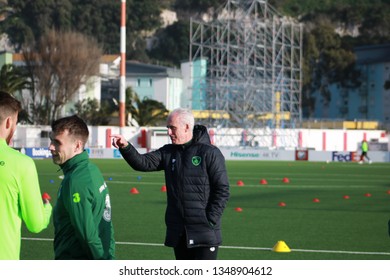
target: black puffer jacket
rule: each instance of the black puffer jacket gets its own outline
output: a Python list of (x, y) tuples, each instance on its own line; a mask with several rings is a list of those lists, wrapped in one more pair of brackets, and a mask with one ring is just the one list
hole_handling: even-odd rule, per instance
[(183, 145), (168, 144), (155, 151), (140, 155), (132, 145), (120, 150), (123, 157), (132, 168), (139, 171), (155, 171), (164, 170), (167, 189), (167, 205), (165, 218), (167, 230), (165, 246), (175, 247), (184, 231), (187, 235), (187, 247), (210, 246), (217, 246), (222, 243), (221, 230), (221, 217), (229, 197), (229, 183), (223, 155), (217, 147), (211, 145), (209, 136), (206, 127), (197, 124), (194, 128), (194, 134), (191, 142)]

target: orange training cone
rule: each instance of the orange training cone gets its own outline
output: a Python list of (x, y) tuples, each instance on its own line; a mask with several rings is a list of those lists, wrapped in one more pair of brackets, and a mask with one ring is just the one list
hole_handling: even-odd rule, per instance
[(139, 194), (139, 190), (138, 192), (137, 188), (133, 187), (130, 191), (131, 194)]

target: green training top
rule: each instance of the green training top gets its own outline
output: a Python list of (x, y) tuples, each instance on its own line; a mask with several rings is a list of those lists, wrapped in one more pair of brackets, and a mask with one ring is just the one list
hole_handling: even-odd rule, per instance
[(100, 171), (97, 166), (90, 162), (86, 150), (83, 153), (79, 154), (68, 160), (64, 164), (60, 165), (65, 175), (58, 193), (58, 198), (53, 213), (55, 232), (54, 245), (55, 259), (114, 259), (115, 249), (114, 233), (111, 218), (111, 206), (108, 188)]
[(29, 157), (8, 146), (5, 139), (0, 139), (0, 240), (0, 259), (7, 260), (18, 260), (20, 257), (21, 233), (21, 224), (22, 219), (31, 232), (38, 233), (47, 227), (49, 223), (52, 210), (51, 204), (43, 204), (36, 167), (34, 161)]
[(361, 147), (363, 152), (367, 152), (368, 150), (368, 143), (365, 141), (364, 140)]

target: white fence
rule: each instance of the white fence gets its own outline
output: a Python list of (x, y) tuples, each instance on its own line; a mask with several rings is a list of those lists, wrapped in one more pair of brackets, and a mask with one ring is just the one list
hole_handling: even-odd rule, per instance
[[(362, 140), (366, 139), (369, 143), (371, 151), (378, 150), (385, 151), (389, 151), (389, 136), (384, 130), (353, 130), (331, 129), (279, 129), (271, 130), (266, 128), (248, 131), (240, 129), (223, 129), (211, 128), (209, 131), (212, 143), (221, 148), (235, 148), (255, 150), (288, 150), (305, 149), (317, 151), (358, 151)], [(134, 146), (151, 150), (156, 149), (169, 142), (169, 138), (165, 127), (140, 128), (128, 127), (120, 128), (118, 127), (98, 126), (100, 127), (89, 127), (90, 135), (88, 143), (88, 147), (93, 148), (111, 148), (111, 134), (123, 134)], [(50, 126), (18, 126), (12, 144), (13, 147), (33, 147), (37, 148), (44, 147), (48, 147), (50, 140), (49, 141)]]

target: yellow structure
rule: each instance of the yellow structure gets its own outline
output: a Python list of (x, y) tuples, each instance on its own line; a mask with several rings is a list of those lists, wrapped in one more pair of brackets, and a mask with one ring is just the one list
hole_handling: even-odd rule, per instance
[(334, 120), (336, 121), (326, 120), (319, 120), (317, 121), (306, 121), (302, 122), (302, 128), (315, 129), (355, 129), (374, 130), (378, 130), (379, 128), (379, 123), (375, 121), (340, 121)]
[[(216, 119), (230, 119), (230, 118), (229, 114), (225, 111), (219, 110), (192, 110), (195, 119), (205, 119), (209, 118)], [(259, 120), (266, 120), (273, 119), (275, 115), (276, 114), (270, 113), (263, 113), (258, 115), (252, 114), (248, 114), (248, 119), (253, 119), (254, 117), (258, 119)], [(277, 115), (279, 120), (289, 120), (290, 118), (290, 112), (279, 112)]]
[(194, 110), (192, 111), (195, 118), (196, 119), (205, 119), (209, 118), (216, 119), (228, 119), (230, 118), (229, 114), (225, 111), (219, 110)]

